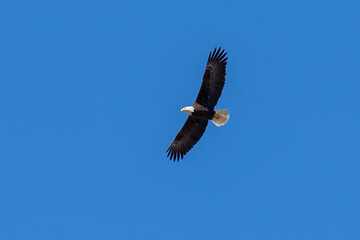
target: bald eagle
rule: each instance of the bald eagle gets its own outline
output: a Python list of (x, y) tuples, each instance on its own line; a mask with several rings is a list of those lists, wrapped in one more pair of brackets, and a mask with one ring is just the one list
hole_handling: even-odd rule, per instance
[(203, 76), (202, 84), (195, 103), (191, 106), (182, 108), (181, 111), (189, 114), (189, 116), (183, 127), (178, 133), (170, 146), (167, 150), (167, 156), (170, 156), (170, 160), (177, 160), (182, 159), (187, 152), (199, 141), (206, 129), (209, 119), (217, 126), (222, 126), (228, 121), (229, 115), (226, 109), (214, 110), (214, 108), (217, 103), (222, 91), (225, 81), (227, 59), (226, 54), (220, 47), (217, 51), (216, 47), (213, 52), (210, 52), (204, 75)]

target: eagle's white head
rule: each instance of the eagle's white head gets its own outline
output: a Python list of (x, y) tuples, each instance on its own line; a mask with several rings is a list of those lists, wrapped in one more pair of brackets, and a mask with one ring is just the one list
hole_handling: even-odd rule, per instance
[(190, 116), (194, 111), (194, 107), (192, 106), (187, 106), (189, 107), (185, 107), (180, 110), (183, 112), (185, 112), (189, 114)]

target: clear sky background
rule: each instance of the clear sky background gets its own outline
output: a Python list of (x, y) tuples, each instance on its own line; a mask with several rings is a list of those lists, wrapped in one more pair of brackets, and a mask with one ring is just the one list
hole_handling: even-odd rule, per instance
[[(0, 240), (45, 239), (245, 239), (249, 240), (264, 239), (360, 239), (360, 14), (360, 1), (211, 1), (0, 1)], [(193, 103), (198, 92), (209, 52), (217, 46), (225, 48), (228, 54), (226, 85), (217, 107), (229, 109), (230, 121), (220, 129), (210, 122), (202, 140), (179, 162), (170, 162), (164, 153), (188, 116), (179, 109)]]

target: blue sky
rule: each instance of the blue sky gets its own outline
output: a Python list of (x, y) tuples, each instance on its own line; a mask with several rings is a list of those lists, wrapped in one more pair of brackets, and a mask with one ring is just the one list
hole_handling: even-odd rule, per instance
[[(0, 6), (0, 228), (0, 239), (278, 239), (360, 239), (360, 150), (360, 93), (360, 3), (355, 1), (152, 1), (1, 1)], [(208, 54), (217, 45), (228, 50), (227, 82), (217, 107), (229, 109), (230, 121), (220, 129), (210, 123), (202, 139), (178, 164), (166, 159), (166, 150), (188, 116), (179, 109), (193, 103), (199, 89)]]

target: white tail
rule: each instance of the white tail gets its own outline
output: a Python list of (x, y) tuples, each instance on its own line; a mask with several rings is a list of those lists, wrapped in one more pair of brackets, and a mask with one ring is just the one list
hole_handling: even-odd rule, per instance
[(221, 109), (219, 110), (215, 110), (215, 113), (213, 119), (212, 117), (212, 122), (217, 126), (219, 127), (223, 125), (228, 121), (229, 117), (229, 115), (227, 109)]

